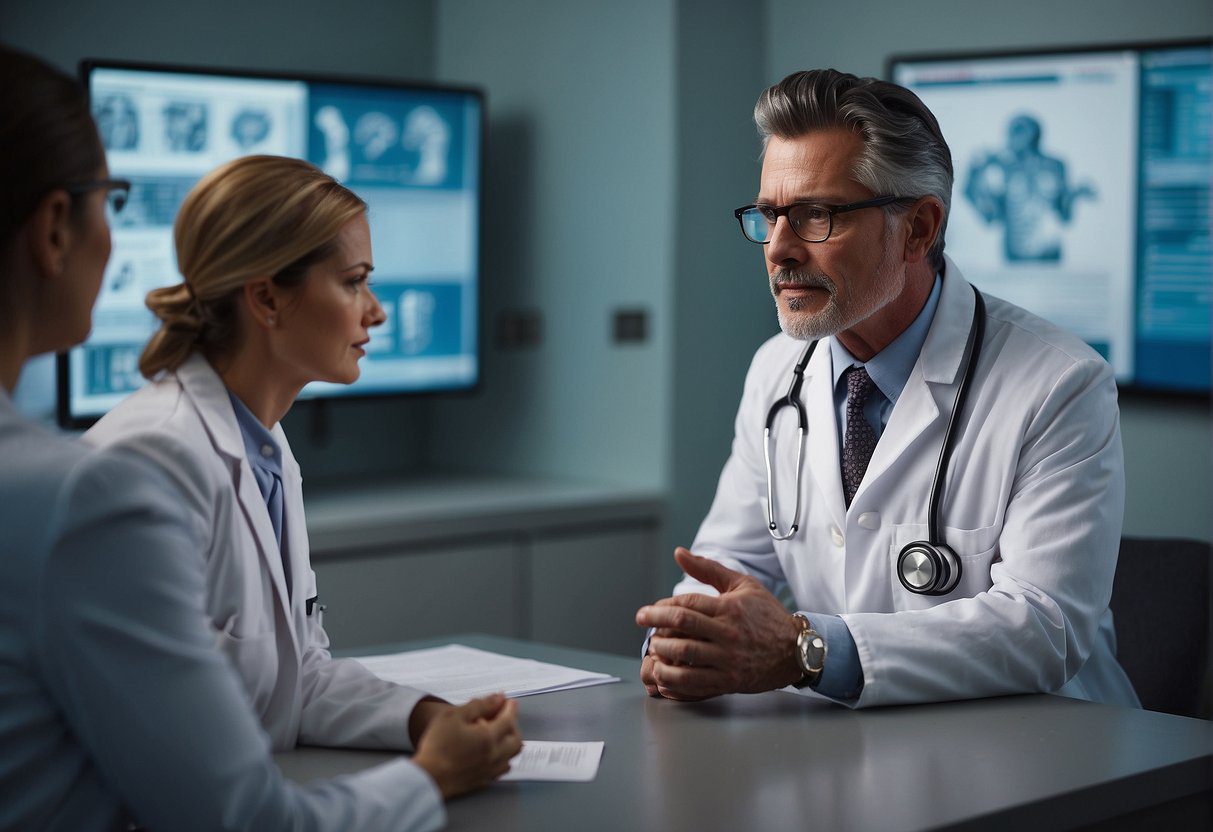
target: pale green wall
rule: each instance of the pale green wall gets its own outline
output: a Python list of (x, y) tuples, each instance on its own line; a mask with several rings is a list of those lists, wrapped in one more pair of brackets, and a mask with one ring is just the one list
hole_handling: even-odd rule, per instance
[[(560, 3), (541, 0), (450, 0), (437, 5), (436, 75), (440, 80), (478, 84), (487, 90), (490, 121), (486, 186), (484, 290), (488, 342), (483, 396), (433, 403), (428, 449), (432, 465), (664, 486), (668, 478), (670, 383), (670, 273), (674, 252), (671, 236), (676, 150), (674, 139), (674, 7), (671, 0), (628, 0), (610, 3)], [(533, 308), (543, 315), (543, 342), (535, 349), (501, 352), (491, 343), (495, 322), (501, 310)], [(649, 311), (650, 339), (642, 345), (615, 346), (609, 339), (610, 314), (615, 307), (641, 307)]]
[(74, 74), (78, 60), (85, 57), (134, 60), (283, 71), (328, 72), (422, 78), (429, 77), (433, 60), (433, 0), (344, 0), (339, 4), (326, 0), (209, 0), (203, 3), (167, 2), (163, 0), (54, 0), (6, 0), (0, 6), (0, 40), (35, 53)]
[[(757, 135), (750, 115), (758, 92), (765, 86), (763, 61), (766, 34), (763, 20), (748, 3), (681, 0), (676, 45), (677, 65), (677, 160), (674, 198), (679, 208), (671, 229), (675, 248), (670, 287), (674, 332), (672, 394), (670, 421), (670, 495), (665, 546), (689, 545), (714, 495), (719, 472), (729, 452), (744, 376), (756, 348), (778, 329), (764, 267), (762, 249), (744, 240), (731, 211), (756, 195), (759, 169)], [(666, 578), (671, 584), (677, 571), (669, 556), (663, 555)]]

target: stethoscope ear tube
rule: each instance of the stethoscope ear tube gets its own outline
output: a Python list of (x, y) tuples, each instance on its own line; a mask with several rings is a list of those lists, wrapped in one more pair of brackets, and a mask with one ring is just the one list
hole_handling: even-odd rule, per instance
[[(801, 358), (793, 369), (793, 378), (786, 396), (777, 400), (768, 411), (764, 431), (764, 460), (766, 472), (767, 513), (767, 529), (774, 540), (782, 541), (790, 538), (798, 532), (802, 495), (801, 485), (804, 453), (808, 426), (807, 413), (800, 399), (805, 367), (819, 342), (815, 341), (810, 343)], [(791, 525), (788, 532), (780, 533), (775, 517), (773, 465), (770, 448), (770, 438), (775, 419), (781, 409), (788, 406), (793, 407), (797, 413), (799, 438), (797, 447), (795, 504)]]

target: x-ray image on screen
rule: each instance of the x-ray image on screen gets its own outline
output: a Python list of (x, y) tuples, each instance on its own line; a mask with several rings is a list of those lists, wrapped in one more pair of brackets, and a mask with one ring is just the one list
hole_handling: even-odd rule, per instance
[(208, 108), (204, 102), (170, 101), (164, 107), (162, 113), (163, 119), (165, 143), (169, 151), (175, 153), (198, 153), (206, 149), (207, 141), (207, 120)]
[(265, 109), (257, 108), (246, 108), (239, 111), (232, 120), (231, 129), (231, 137), (241, 149), (249, 153), (256, 152), (259, 145), (263, 144), (270, 134), (272, 124), (270, 115)]
[(130, 176), (131, 186), (124, 209), (111, 219), (111, 230), (159, 228), (171, 230), (178, 209), (196, 180), (192, 177), (170, 176), (153, 177), (144, 175)]
[(379, 91), (340, 89), (316, 85), (310, 90), (313, 110), (309, 159), (336, 178), (346, 181), (353, 187), (363, 186), (415, 188), (460, 189), (463, 179), (465, 118), (454, 102), (439, 96), (384, 97)]
[(104, 147), (108, 150), (124, 151), (136, 149), (139, 143), (140, 129), (138, 113), (130, 96), (123, 94), (112, 94), (101, 97), (95, 104), (93, 112)]
[(436, 185), (447, 179), (448, 161), (452, 131), (451, 125), (431, 106), (419, 106), (410, 112), (405, 122), (403, 142), (406, 151), (417, 154), (413, 170), (414, 180), (418, 185)]
[(1021, 113), (1008, 122), (1006, 144), (1002, 148), (974, 154), (965, 178), (964, 196), (986, 222), (1002, 226), (1005, 256), (1008, 262), (1033, 261), (1061, 261), (1065, 228), (1071, 224), (1076, 203), (1084, 198), (1093, 198), (1096, 194), (1094, 186), (1086, 182), (1073, 188), (1068, 181), (1066, 162), (1041, 151), (1042, 128), (1040, 118)]
[(1083, 338), (1109, 360), (1120, 382), (1155, 390), (1209, 392), (1213, 370), (1213, 250), (1210, 245), (1210, 185), (1213, 180), (1213, 48), (1206, 42), (999, 55), (915, 56), (891, 59), (892, 79), (914, 91), (937, 117), (952, 152), (955, 178), (945, 249), (976, 286), (1037, 313)]

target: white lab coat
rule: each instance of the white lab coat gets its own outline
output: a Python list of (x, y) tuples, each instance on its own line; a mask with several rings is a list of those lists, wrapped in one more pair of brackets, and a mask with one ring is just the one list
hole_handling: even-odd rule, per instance
[[(411, 750), (407, 719), (423, 692), (380, 680), (353, 659), (335, 660), (329, 654), (327, 636), (315, 617), (306, 615), (305, 602), (318, 594), (310, 562), (300, 471), (279, 424), (271, 431), (283, 454), (284, 523), (281, 555), (264, 499), (247, 460), (244, 442), (226, 388), (204, 357), (195, 353), (174, 372), (166, 373), (119, 404), (86, 433), (85, 440), (98, 445), (124, 444), (151, 458), (179, 482), (192, 484), (198, 499), (190, 506), (193, 522), (206, 531), (207, 609), (218, 643), (243, 680), (255, 710), (278, 751), (301, 744)], [(289, 558), (291, 583), (288, 593), (281, 558)]]
[[(895, 569), (903, 545), (927, 538), (929, 491), (963, 367), (963, 354), (976, 302), (958, 268), (948, 259), (939, 304), (921, 353), (893, 410), (850, 509), (844, 506), (829, 348), (817, 348), (806, 369), (803, 392), (808, 424), (801, 530), (789, 541), (774, 542), (767, 532), (763, 429), (769, 406), (785, 394), (805, 344), (780, 333), (759, 348), (746, 378), (731, 455), (723, 469), (713, 505), (693, 544), (693, 551), (755, 576), (775, 592), (788, 588), (799, 610), (842, 615), (855, 641), (865, 680), (856, 707), (967, 698), (1049, 690), (1096, 701), (1137, 705), (1136, 695), (1115, 658), (1115, 637), (1108, 607), (1121, 532), (1124, 486), (1116, 386), (1108, 364), (1077, 338), (1006, 302), (987, 296), (988, 318), (982, 351), (947, 474), (941, 509), (945, 540), (962, 559), (963, 573), (957, 588), (943, 598), (915, 595), (902, 588)], [(796, 419), (792, 408), (783, 408), (773, 435), (776, 519), (787, 530), (795, 498)], [(674, 592), (705, 591), (703, 585), (686, 578)]]
[(0, 705), (0, 828), (77, 831), (125, 829), (132, 818), (150, 829), (193, 830), (432, 830), (441, 826), (446, 815), (436, 786), (420, 768), (402, 758), (338, 780), (298, 785), (285, 780), (272, 761), (269, 738), (259, 725), (240, 681), (214, 643), (215, 635), (204, 610), (206, 571), (202, 550), (210, 529), (198, 522), (198, 488), (176, 481), (138, 455), (119, 448), (98, 452), (25, 421), (0, 389)]

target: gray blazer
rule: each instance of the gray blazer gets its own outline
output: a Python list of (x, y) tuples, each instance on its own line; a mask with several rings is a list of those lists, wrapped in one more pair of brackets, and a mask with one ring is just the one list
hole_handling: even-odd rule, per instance
[(153, 829), (437, 829), (446, 817), (434, 782), (407, 759), (398, 759), (340, 781), (297, 785), (284, 780), (270, 757), (270, 740), (258, 722), (241, 683), (216, 645), (205, 611), (205, 568), (198, 528), (190, 523), (177, 485), (159, 469), (124, 449), (93, 451), (24, 420), (0, 390), (0, 682), (0, 829), (121, 830), (132, 818)]

